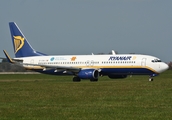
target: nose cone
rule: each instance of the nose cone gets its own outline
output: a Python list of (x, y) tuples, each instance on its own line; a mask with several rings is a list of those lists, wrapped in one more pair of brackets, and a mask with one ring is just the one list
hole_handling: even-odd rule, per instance
[(160, 69), (160, 73), (165, 71), (170, 68), (169, 67), (166, 63), (163, 63), (160, 65), (161, 71)]

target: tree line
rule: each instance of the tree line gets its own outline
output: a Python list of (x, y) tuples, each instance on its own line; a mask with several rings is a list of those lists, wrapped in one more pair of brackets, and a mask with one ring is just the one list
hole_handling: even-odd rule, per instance
[(169, 65), (169, 69), (172, 70), (172, 62), (169, 62), (168, 65)]
[(20, 66), (13, 64), (9, 63), (6, 59), (3, 59), (1, 63), (0, 61), (0, 72), (24, 72), (28, 71), (26, 70), (21, 66)]

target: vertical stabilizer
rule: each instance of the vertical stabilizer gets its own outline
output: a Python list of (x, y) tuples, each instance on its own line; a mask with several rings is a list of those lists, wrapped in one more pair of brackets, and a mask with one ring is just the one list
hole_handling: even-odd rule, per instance
[(16, 23), (12, 22), (9, 23), (9, 24), (11, 35), (13, 45), (15, 56), (16, 57), (22, 57), (35, 56), (39, 56), (46, 55), (39, 52), (36, 52), (29, 43), (24, 35), (19, 28)]

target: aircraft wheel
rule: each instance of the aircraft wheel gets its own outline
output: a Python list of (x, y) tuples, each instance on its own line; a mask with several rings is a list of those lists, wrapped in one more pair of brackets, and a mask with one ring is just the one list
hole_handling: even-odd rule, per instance
[(149, 81), (153, 81), (153, 78), (149, 78)]
[(78, 77), (73, 77), (73, 82), (80, 82), (82, 80)]
[(91, 82), (97, 82), (99, 80), (97, 79), (90, 79)]

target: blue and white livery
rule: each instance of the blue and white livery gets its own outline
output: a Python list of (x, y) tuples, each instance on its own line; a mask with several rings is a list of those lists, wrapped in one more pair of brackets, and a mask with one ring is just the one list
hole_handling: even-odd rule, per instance
[(114, 79), (125, 78), (129, 75), (149, 75), (149, 81), (153, 81), (153, 77), (156, 76), (161, 73), (168, 69), (168, 65), (160, 60), (159, 58), (152, 56), (148, 55), (132, 54), (117, 54), (113, 51), (112, 50), (112, 54), (104, 55), (93, 55), (95, 54), (89, 55), (47, 55), (38, 51), (34, 50), (27, 40), (26, 38), (19, 28), (16, 23), (10, 21), (9, 25), (11, 33), (11, 36), (13, 44), (15, 56), (12, 60), (4, 49), (4, 52), (7, 58), (11, 63), (20, 65), (28, 69), (47, 74), (60, 75), (73, 75), (73, 81), (79, 81), (82, 79), (90, 79), (90, 81), (98, 81), (99, 76), (107, 76), (110, 78)]

